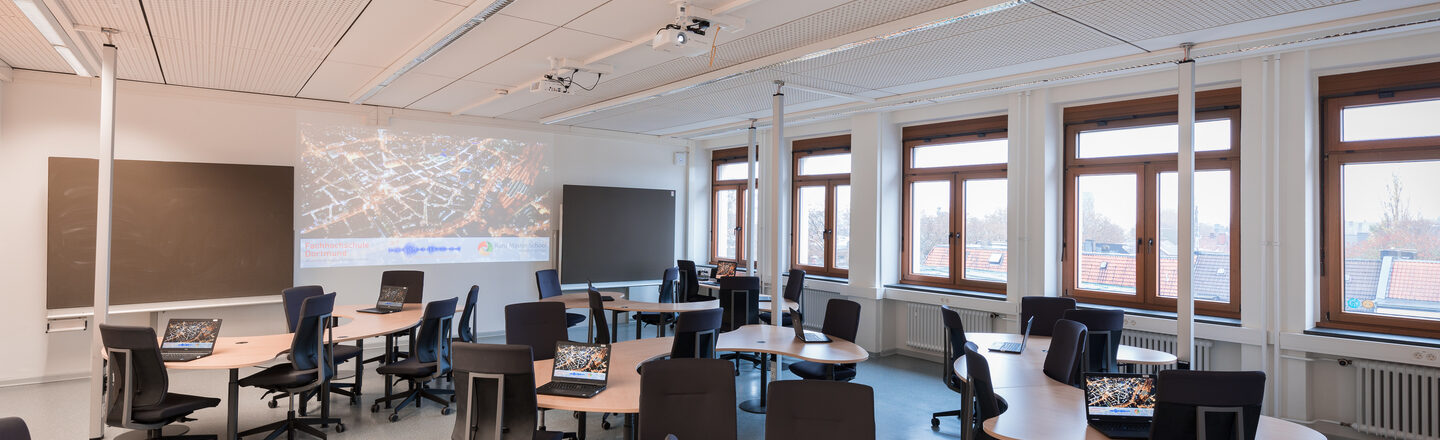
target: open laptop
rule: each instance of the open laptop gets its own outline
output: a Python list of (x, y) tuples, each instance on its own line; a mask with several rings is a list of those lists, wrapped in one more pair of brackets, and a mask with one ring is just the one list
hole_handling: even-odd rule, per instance
[(796, 309), (790, 309), (789, 313), (792, 315), (792, 327), (794, 330), (796, 339), (804, 343), (828, 343), (833, 341), (828, 336), (818, 332), (803, 330), (803, 315)]
[(736, 263), (729, 261), (719, 261), (715, 270), (715, 273), (713, 278), (718, 279), (723, 277), (734, 276), (736, 275)]
[(550, 382), (535, 389), (538, 394), (585, 398), (592, 397), (606, 389), (611, 347), (607, 344), (589, 344), (564, 341), (557, 341), (552, 373)]
[(198, 359), (212, 354), (218, 335), (222, 319), (169, 319), (160, 348), (161, 357), (164, 362), (183, 362)]
[(1028, 337), (1035, 317), (1031, 316), (1025, 324), (1025, 330), (1022, 337), (1022, 341), (1018, 343), (1014, 342), (996, 342), (988, 349), (991, 351), (1009, 353), (1022, 353), (1028, 341)]
[(402, 311), (403, 309), (404, 301), (408, 291), (408, 287), (400, 286), (381, 286), (380, 294), (375, 307), (371, 308), (357, 310), (356, 312), (376, 314), (387, 314)]
[(1085, 373), (1084, 379), (1087, 419), (1089, 425), (1111, 438), (1141, 439), (1148, 438), (1155, 406), (1155, 390), (1156, 382), (1154, 376), (1146, 374)]

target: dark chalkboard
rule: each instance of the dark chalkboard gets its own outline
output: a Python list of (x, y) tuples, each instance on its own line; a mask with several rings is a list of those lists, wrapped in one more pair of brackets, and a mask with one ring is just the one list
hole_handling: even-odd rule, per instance
[[(293, 283), (293, 167), (273, 166), (115, 160), (114, 171), (110, 304), (115, 305), (270, 295), (276, 294)], [(98, 160), (92, 159), (51, 157), (49, 161), (47, 307), (53, 309), (93, 305)]]
[(560, 274), (562, 283), (609, 282), (656, 280), (662, 276), (664, 269), (675, 265), (675, 190), (666, 190), (564, 185), (562, 199)]

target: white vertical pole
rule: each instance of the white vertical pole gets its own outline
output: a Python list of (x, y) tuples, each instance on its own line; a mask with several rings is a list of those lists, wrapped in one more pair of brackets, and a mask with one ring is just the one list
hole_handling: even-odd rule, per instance
[(745, 249), (747, 276), (754, 276), (756, 268), (756, 258), (758, 238), (758, 231), (755, 212), (756, 203), (755, 196), (759, 194), (757, 185), (759, 178), (756, 165), (758, 161), (758, 151), (757, 136), (754, 118), (748, 130), (747, 157), (747, 188), (745, 196), (746, 204), (745, 218), (742, 227), (745, 232)]
[(104, 411), (102, 385), (104, 376), (103, 347), (99, 326), (107, 321), (109, 300), (113, 179), (115, 103), (115, 90), (117, 47), (106, 43), (102, 48), (99, 160), (97, 186), (97, 200), (95, 278), (93, 304), (93, 327), (91, 331), (91, 378), (89, 407), (90, 411), (89, 438), (103, 438), (103, 426)]
[(1178, 185), (1178, 200), (1177, 227), (1178, 231), (1177, 270), (1178, 293), (1177, 304), (1177, 355), (1179, 369), (1189, 369), (1193, 361), (1194, 333), (1194, 307), (1192, 281), (1194, 254), (1193, 250), (1194, 184), (1195, 159), (1194, 154), (1195, 94), (1195, 64), (1189, 55), (1191, 44), (1182, 45), (1184, 58), (1178, 65), (1179, 88), (1178, 97), (1179, 156), (1177, 177)]
[[(772, 286), (771, 314), (775, 319), (771, 323), (780, 326), (782, 313), (781, 302), (782, 293), (781, 274), (785, 272), (786, 264), (782, 260), (782, 244), (787, 242), (781, 217), (781, 197), (783, 173), (785, 142), (783, 130), (784, 120), (784, 94), (780, 89), (785, 83), (776, 80), (777, 90), (773, 96), (772, 135), (769, 164), (769, 171), (766, 222), (768, 226), (767, 235), (771, 244), (767, 247), (766, 262), (771, 269), (764, 271), (765, 281)], [(795, 325), (804, 325), (798, 321)]]

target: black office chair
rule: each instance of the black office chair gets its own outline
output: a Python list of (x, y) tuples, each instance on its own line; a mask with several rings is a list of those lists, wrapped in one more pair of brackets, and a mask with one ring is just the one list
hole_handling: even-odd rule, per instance
[[(719, 289), (718, 296), (722, 312), (721, 333), (733, 331), (745, 325), (758, 324), (758, 300), (762, 287), (762, 283), (759, 277), (745, 276), (730, 276), (719, 279)], [(745, 353), (730, 353), (719, 358), (735, 360), (737, 376), (739, 372), (739, 360), (749, 360), (753, 365), (758, 367), (762, 361), (760, 357)]]
[[(505, 329), (506, 343), (513, 345), (525, 345), (531, 347), (534, 360), (554, 359), (557, 341), (568, 341), (567, 314), (564, 304), (553, 302), (532, 302), (507, 305), (505, 309)], [(541, 409), (540, 430), (545, 430), (545, 409)]]
[(1054, 334), (1044, 361), (1043, 370), (1046, 375), (1052, 379), (1068, 385), (1075, 386), (1079, 384), (1082, 360), (1085, 353), (1088, 340), (1088, 332), (1085, 326), (1075, 321), (1062, 319), (1054, 323)]
[(765, 438), (778, 440), (815, 439), (838, 440), (872, 440), (876, 438), (873, 389), (865, 385), (850, 383), (802, 380), (786, 380), (769, 383), (769, 400), (765, 426)]
[[(153, 328), (147, 327), (135, 327), (100, 324), (101, 337), (108, 357), (108, 378), (109, 389), (106, 395), (106, 425), (147, 432), (147, 438), (158, 439), (214, 440), (217, 436), (163, 436), (162, 429), (171, 423), (191, 420), (186, 417), (197, 410), (219, 406), (220, 399), (195, 396), (168, 392), (168, 375), (160, 354), (159, 341)], [(26, 429), (23, 421), (19, 422), (8, 421), (8, 429)], [(7, 439), (12, 438), (7, 435), (0, 436)]]
[(708, 309), (680, 313), (677, 320), (670, 358), (702, 358), (713, 359), (716, 355), (715, 351), (722, 319), (722, 309)]
[[(334, 358), (330, 348), (333, 344), (332, 321), (331, 317), (336, 294), (332, 293), (303, 299), (296, 329), (292, 337), (290, 362), (270, 367), (240, 380), (239, 386), (262, 388), (271, 391), (289, 393), (289, 404), (286, 419), (239, 433), (240, 437), (258, 434), (267, 434), (272, 439), (283, 433), (289, 433), (292, 438), (295, 432), (303, 432), (324, 439), (326, 434), (310, 425), (318, 424), (324, 427), (333, 423), (337, 433), (346, 429), (340, 419), (328, 417), (329, 395), (328, 385), (335, 372)], [(323, 416), (317, 418), (300, 418), (296, 416), (295, 397), (317, 388)]]
[(456, 341), (460, 342), (475, 343), (476, 339), (474, 324), (474, 318), (478, 301), (478, 285), (472, 285), (467, 293), (465, 297), (465, 305), (461, 317)]
[(1156, 386), (1155, 409), (1150, 434), (1151, 439), (1242, 440), (1255, 440), (1265, 389), (1265, 373), (1257, 371), (1211, 371), (1165, 370), (1159, 372)]
[(605, 311), (603, 308), (603, 298), (597, 290), (588, 290), (587, 292), (590, 311), (592, 321), (591, 326), (594, 332), (592, 342), (596, 344), (611, 344), (613, 341), (610, 331), (608, 320), (605, 315)]
[(5, 418), (0, 418), (0, 439), (13, 440), (30, 440), (30, 436), (28, 428), (23, 419), (16, 417), (7, 417)]
[(1071, 310), (1065, 312), (1064, 319), (1078, 322), (1086, 326), (1088, 337), (1086, 354), (1082, 359), (1082, 372), (1121, 372), (1116, 358), (1124, 326), (1124, 310), (1112, 310), (1094, 309), (1092, 310)]
[[(958, 312), (949, 306), (941, 306), (942, 321), (945, 327), (943, 353), (944, 362), (942, 366), (941, 378), (943, 383), (951, 390), (969, 398), (969, 392), (963, 378), (959, 378), (954, 371), (954, 363), (965, 354), (967, 348), (978, 349), (975, 344), (967, 341), (962, 320)], [(932, 413), (931, 427), (938, 427), (940, 423), (939, 417), (964, 416), (964, 410), (952, 410)]]
[[(636, 321), (636, 340), (640, 339), (643, 325), (657, 325), (657, 337), (664, 337), (664, 326), (674, 323), (675, 313), (638, 312), (633, 315)], [(658, 303), (674, 303), (679, 270), (675, 267), (666, 268), (662, 276), (662, 281), (659, 287), (658, 298)]]
[(669, 359), (648, 363), (642, 373), (640, 389), (639, 439), (665, 439), (668, 435), (687, 440), (733, 440), (737, 438), (736, 391), (729, 362), (715, 359)]
[(699, 276), (698, 270), (694, 261), (688, 260), (677, 260), (679, 283), (682, 289), (679, 296), (681, 302), (696, 302), (703, 301), (711, 299), (705, 296), (700, 295)]
[[(796, 309), (804, 314), (803, 301), (803, 292), (806, 274), (803, 270), (797, 269), (793, 269), (788, 272), (788, 277), (783, 296), (783, 299), (794, 304)], [(758, 313), (760, 321), (767, 324), (772, 324), (772, 317), (770, 311), (763, 310)], [(787, 307), (782, 313), (781, 326), (791, 326), (792, 318)]]
[[(832, 298), (827, 303), (825, 317), (821, 332), (833, 338), (853, 342), (858, 334), (861, 307), (859, 303), (853, 301), (837, 298)], [(854, 379), (856, 372), (856, 364), (832, 364), (807, 361), (801, 361), (789, 365), (789, 370), (794, 374), (805, 379), (848, 381)], [(793, 324), (803, 326), (803, 322), (797, 320)]]
[(537, 430), (537, 399), (531, 348), (524, 345), (501, 345), (465, 343), (454, 343), (454, 373), (459, 379), (455, 385), (456, 402), (459, 410), (451, 440), (557, 440), (563, 438), (562, 433)]
[(981, 429), (984, 421), (1001, 415), (1008, 409), (1008, 404), (1003, 398), (995, 394), (988, 364), (984, 356), (977, 352), (977, 348), (973, 346), (967, 346), (965, 354), (967, 371), (975, 400), (975, 418), (972, 422), (974, 426), (966, 427), (974, 432), (974, 438), (985, 439), (992, 439)]
[[(453, 400), (453, 390), (432, 389), (428, 386), (429, 382), (445, 376), (451, 372), (452, 361), (450, 336), (452, 331), (452, 323), (457, 297), (430, 302), (426, 304), (415, 342), (415, 355), (401, 361), (384, 365), (377, 369), (378, 373), (397, 376), (409, 382), (409, 391), (378, 398), (371, 408), (372, 413), (380, 410), (379, 404), (396, 400), (402, 400), (388, 417), (389, 422), (399, 421), (399, 412), (413, 402), (418, 409), (421, 405), (421, 398), (442, 404), (441, 415), (450, 415), (453, 411), (449, 405)], [(446, 400), (439, 396), (452, 395)]]
[[(563, 294), (557, 271), (553, 269), (546, 269), (535, 272), (538, 295), (539, 299), (549, 298)], [(573, 327), (585, 321), (585, 315), (576, 313), (567, 313), (565, 314), (566, 320), (566, 328)]]
[[(1027, 296), (1022, 298), (1020, 310), (1020, 323), (1028, 322), (1031, 317), (1035, 317), (1030, 332), (1030, 336), (1052, 336), (1055, 322), (1062, 319), (1066, 311), (1076, 309), (1076, 302), (1074, 298), (1064, 297)], [(1022, 333), (1026, 330), (1021, 328)]]
[[(287, 321), (287, 332), (292, 333), (296, 332), (301, 316), (301, 307), (305, 299), (325, 294), (323, 287), (315, 285), (289, 287), (282, 291), (282, 303)], [(332, 381), (330, 385), (331, 392), (349, 397), (350, 405), (357, 405), (360, 397), (364, 367), (362, 362), (356, 362), (354, 383), (337, 383)], [(336, 366), (357, 358), (363, 354), (359, 346), (336, 344), (330, 348)], [(309, 391), (301, 396), (299, 413), (303, 416), (307, 415), (307, 406), (309, 401), (318, 392), (318, 388)], [(282, 392), (266, 391), (266, 395), (274, 393), (267, 405), (271, 408), (276, 408), (280, 399), (289, 398), (288, 393)]]

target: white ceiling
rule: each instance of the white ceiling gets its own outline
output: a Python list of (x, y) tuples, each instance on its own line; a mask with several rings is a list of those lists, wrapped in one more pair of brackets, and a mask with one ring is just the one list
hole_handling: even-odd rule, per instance
[[(1425, 0), (1033, 0), (984, 15), (945, 20), (1004, 1), (994, 0), (691, 0), (691, 4), (747, 19), (742, 31), (719, 33), (714, 62), (707, 57), (681, 57), (651, 50), (645, 41), (674, 17), (674, 6), (667, 0), (517, 0), (363, 102), (368, 104), (539, 122), (565, 115), (557, 124), (639, 133), (666, 134), (768, 116), (775, 80), (868, 98), (880, 98), (1013, 73), (1042, 63), (1075, 63), (1170, 48), (1183, 41), (1203, 42), (1431, 3)], [(74, 24), (119, 28), (119, 77), (128, 80), (346, 102), (359, 97), (494, 0), (44, 0)], [(0, 61), (16, 68), (69, 73), (70, 69), (11, 1), (0, 1)], [(593, 90), (563, 96), (532, 93), (527, 88), (549, 68), (547, 56), (613, 65), (615, 73), (602, 76)], [(795, 111), (852, 102), (848, 99), (789, 89), (786, 109)], [(101, 42), (95, 34), (79, 33), (77, 37), (96, 49)], [(911, 23), (934, 23), (924, 29), (895, 33)], [(589, 87), (597, 78), (581, 73), (574, 82)], [(495, 99), (497, 89), (510, 92)]]

